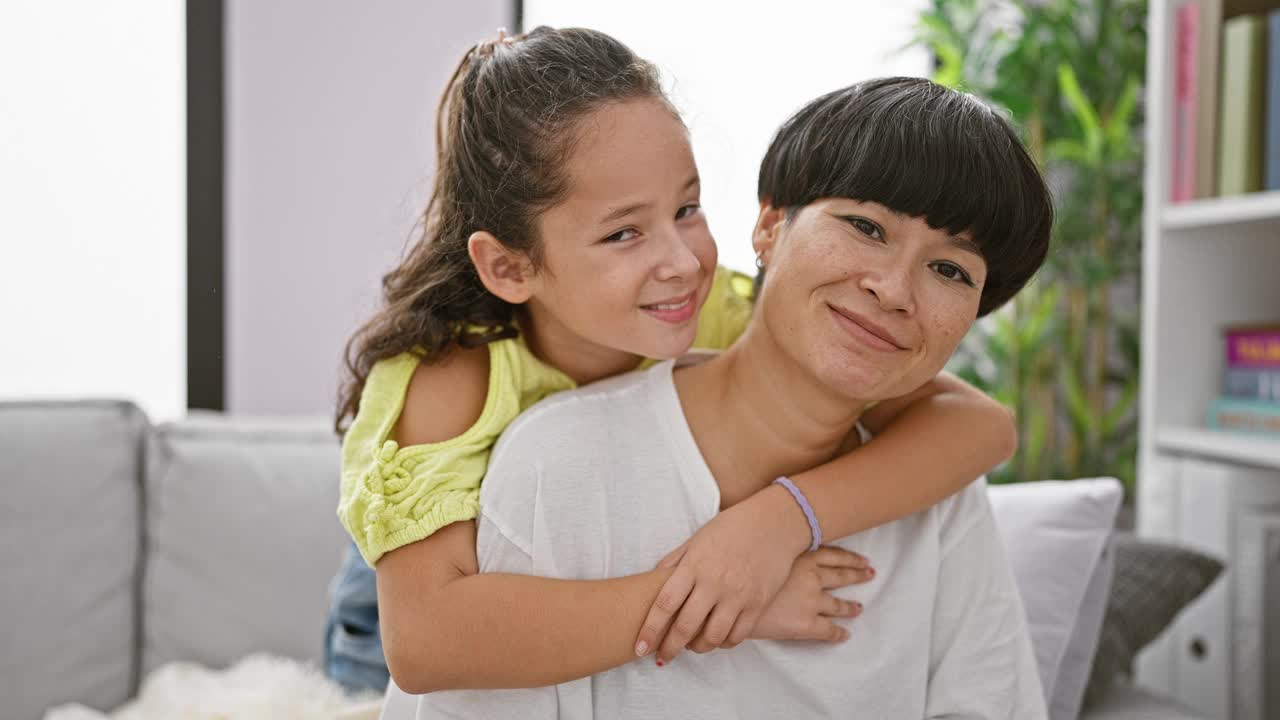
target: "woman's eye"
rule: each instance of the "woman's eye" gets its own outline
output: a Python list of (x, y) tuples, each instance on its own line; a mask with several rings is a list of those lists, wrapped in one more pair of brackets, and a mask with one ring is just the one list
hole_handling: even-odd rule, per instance
[(627, 229), (621, 230), (602, 239), (602, 243), (615, 243), (627, 241), (639, 235), (634, 229)]
[(695, 203), (693, 204), (686, 205), (680, 208), (676, 215), (676, 219), (681, 220), (696, 214), (700, 209), (700, 205)]
[(875, 239), (880, 239), (881, 235), (880, 228), (876, 224), (861, 218), (849, 218), (851, 223), (858, 231)]
[(968, 274), (959, 266), (949, 262), (939, 262), (934, 265), (936, 271), (947, 280), (958, 281), (971, 286), (974, 284)]

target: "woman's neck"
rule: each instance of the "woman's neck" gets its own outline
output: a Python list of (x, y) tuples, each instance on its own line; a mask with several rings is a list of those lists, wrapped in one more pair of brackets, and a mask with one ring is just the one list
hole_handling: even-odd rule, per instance
[(743, 337), (723, 354), (703, 364), (682, 369), (675, 376), (676, 387), (694, 438), (720, 487), (723, 507), (729, 506), (763, 488), (779, 476), (803, 471), (824, 463), (839, 453), (853, 431), (866, 403), (837, 395), (795, 363), (758, 323), (753, 323)]
[(559, 323), (548, 321), (534, 322), (527, 311), (517, 312), (517, 321), (525, 342), (532, 353), (541, 361), (561, 371), (577, 384), (583, 385), (635, 369), (644, 359), (636, 355), (586, 342)]

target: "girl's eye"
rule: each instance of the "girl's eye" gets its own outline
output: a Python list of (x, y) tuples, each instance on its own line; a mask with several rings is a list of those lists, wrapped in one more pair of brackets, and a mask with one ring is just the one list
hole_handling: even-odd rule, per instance
[(612, 234), (602, 239), (602, 243), (613, 243), (624, 242), (638, 236), (638, 232), (631, 228), (627, 228)]
[(972, 287), (974, 284), (969, 275), (959, 266), (949, 262), (939, 262), (934, 264), (935, 271), (947, 280), (961, 282)]
[(872, 222), (858, 217), (851, 217), (847, 220), (860, 232), (875, 239), (881, 239), (882, 235), (879, 226)]
[(682, 206), (676, 215), (676, 220), (681, 220), (696, 214), (700, 209), (700, 205), (695, 203)]

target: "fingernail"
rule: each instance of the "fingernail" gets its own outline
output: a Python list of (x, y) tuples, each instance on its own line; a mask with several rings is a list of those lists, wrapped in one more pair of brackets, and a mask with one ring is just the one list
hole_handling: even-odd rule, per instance
[(649, 647), (646, 641), (639, 641), (635, 647), (635, 651), (636, 655), (642, 657), (647, 654)]
[(853, 604), (855, 608), (856, 611), (860, 613), (863, 609), (863, 605), (859, 602), (854, 602)]
[(658, 667), (663, 667), (664, 665), (663, 661), (660, 659), (656, 659), (656, 663)]
[(870, 577), (874, 577), (876, 573), (876, 572), (874, 568), (868, 568), (867, 572)]

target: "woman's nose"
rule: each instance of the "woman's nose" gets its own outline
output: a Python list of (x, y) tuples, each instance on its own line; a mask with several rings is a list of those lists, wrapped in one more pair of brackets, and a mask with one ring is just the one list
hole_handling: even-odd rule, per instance
[(887, 311), (901, 311), (909, 315), (915, 313), (914, 289), (912, 283), (912, 274), (909, 267), (904, 263), (894, 263), (884, 267), (865, 273), (859, 283), (861, 288), (873, 295), (881, 308)]

